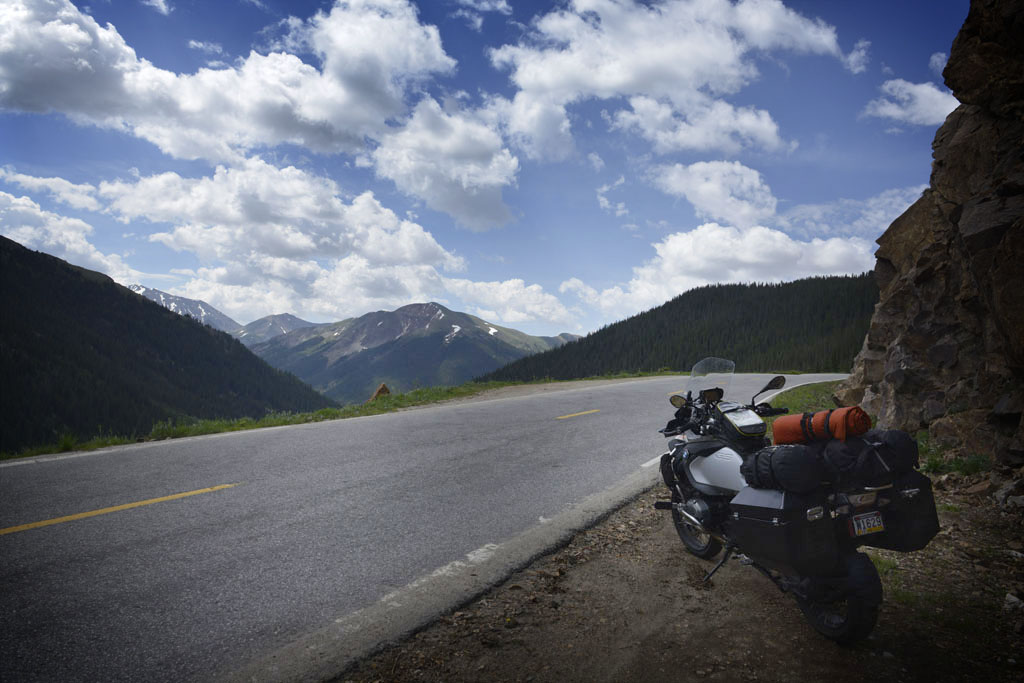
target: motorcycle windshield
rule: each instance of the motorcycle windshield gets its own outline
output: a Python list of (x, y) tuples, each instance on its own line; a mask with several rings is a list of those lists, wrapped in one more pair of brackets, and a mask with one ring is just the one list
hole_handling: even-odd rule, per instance
[(719, 387), (727, 396), (735, 368), (735, 363), (730, 360), (714, 357), (708, 357), (695, 364), (691, 370), (690, 377), (686, 390), (692, 393), (692, 397), (697, 397), (702, 390)]

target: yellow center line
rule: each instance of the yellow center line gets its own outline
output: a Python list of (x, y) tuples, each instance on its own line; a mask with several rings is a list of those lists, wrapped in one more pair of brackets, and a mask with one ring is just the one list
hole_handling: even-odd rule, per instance
[(18, 532), (27, 530), (96, 516), (148, 505), (221, 490), (237, 486), (238, 483), (221, 485), (135, 502), (95, 510), (12, 527), (0, 529), (0, 535)]
[(556, 419), (566, 419), (579, 416), (591, 414), (595, 413), (600, 412), (600, 409), (593, 409), (595, 410), (590, 410), (571, 414), (557, 417)]

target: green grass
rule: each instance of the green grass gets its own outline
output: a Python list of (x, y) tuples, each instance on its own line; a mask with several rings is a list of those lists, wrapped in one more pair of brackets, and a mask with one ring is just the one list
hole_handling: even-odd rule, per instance
[[(476, 395), (489, 390), (515, 385), (548, 383), (555, 380), (539, 380), (532, 382), (510, 382), (506, 381), (470, 382), (457, 386), (420, 388), (406, 393), (386, 395), (369, 404), (356, 404), (304, 413), (274, 412), (258, 418), (247, 417), (235, 419), (202, 419), (187, 417), (157, 422), (148, 434), (136, 437), (108, 435), (80, 441), (71, 433), (60, 433), (56, 442), (26, 449), (17, 453), (0, 453), (0, 460), (80, 450), (92, 450), (142, 441), (150, 441), (307, 423), (374, 415)], [(614, 379), (668, 375), (688, 375), (665, 368), (655, 372), (624, 372), (586, 379)]]
[[(790, 414), (798, 414), (806, 412), (814, 412), (834, 408), (835, 404), (832, 400), (832, 395), (842, 380), (837, 380), (803, 385), (786, 390), (772, 398), (770, 402), (774, 408), (787, 408)], [(769, 418), (768, 437), (772, 439), (772, 424), (776, 418)]]
[(932, 443), (926, 429), (916, 433), (922, 470), (930, 474), (937, 474), (956, 473), (968, 476), (991, 470), (993, 464), (990, 456), (975, 453), (965, 458), (956, 458), (949, 460), (944, 460), (942, 449)]
[(892, 559), (869, 553), (869, 556), (872, 562), (875, 566), (880, 576), (884, 578), (895, 573), (899, 565), (897, 561)]

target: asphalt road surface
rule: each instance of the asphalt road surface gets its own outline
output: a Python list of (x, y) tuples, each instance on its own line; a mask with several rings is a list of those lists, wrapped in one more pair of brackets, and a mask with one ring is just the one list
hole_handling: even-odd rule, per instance
[[(314, 680), (326, 676), (374, 643), (390, 639), (483, 590), (658, 476), (652, 461), (663, 451), (664, 440), (657, 431), (673, 413), (667, 396), (686, 387), (686, 377), (663, 377), (610, 383), (558, 385), (558, 389), (520, 397), (447, 404), (388, 415), (134, 445), (87, 453), (0, 462), (0, 679), (10, 681)], [(727, 397), (745, 401), (768, 380), (768, 375), (736, 375)], [(789, 378), (790, 385), (843, 377), (839, 375), (802, 375)]]

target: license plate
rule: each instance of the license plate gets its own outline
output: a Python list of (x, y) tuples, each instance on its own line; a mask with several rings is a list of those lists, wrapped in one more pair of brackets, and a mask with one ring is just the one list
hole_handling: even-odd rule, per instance
[(884, 531), (884, 526), (880, 510), (856, 515), (851, 520), (852, 530), (852, 535), (857, 537)]

